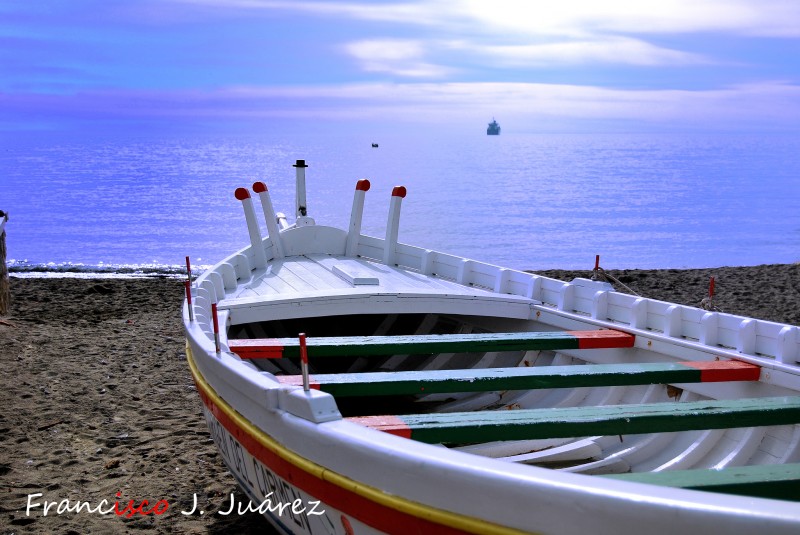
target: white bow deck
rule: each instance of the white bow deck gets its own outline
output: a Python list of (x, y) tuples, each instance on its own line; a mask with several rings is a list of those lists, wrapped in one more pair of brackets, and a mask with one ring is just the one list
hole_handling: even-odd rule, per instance
[(501, 294), (475, 287), (465, 286), (452, 281), (435, 278), (411, 271), (366, 260), (338, 255), (311, 254), (273, 261), (267, 269), (254, 274), (250, 282), (238, 286), (218, 302), (218, 309), (229, 311), (231, 324), (237, 324), (268, 320), (272, 318), (304, 317), (306, 310), (313, 306), (314, 315), (323, 310), (332, 315), (366, 313), (385, 313), (398, 310), (398, 302), (402, 302), (404, 312), (429, 312), (467, 314), (486, 313), (488, 306), (494, 316), (527, 319), (531, 313), (532, 300), (521, 296)]

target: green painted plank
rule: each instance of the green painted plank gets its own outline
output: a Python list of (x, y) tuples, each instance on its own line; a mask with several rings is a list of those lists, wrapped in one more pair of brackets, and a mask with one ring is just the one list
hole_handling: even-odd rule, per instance
[[(653, 384), (694, 383), (710, 381), (758, 380), (760, 367), (737, 361), (715, 361), (704, 363), (633, 363), (605, 365), (550, 366), (453, 370), (436, 370), (327, 374), (312, 374), (310, 386), (339, 397), (405, 395), (466, 392), (481, 392), (497, 390), (517, 390)], [(282, 376), (277, 379), (285, 384), (302, 385), (302, 376)]]
[[(328, 337), (310, 337), (306, 339), (309, 358), (320, 357), (410, 354), (433, 354), (443, 352), (460, 352), (585, 349), (608, 347), (633, 347), (634, 335), (612, 330), (595, 330), (590, 331), (498, 333), (388, 336)], [(299, 338), (275, 338), (271, 339), (229, 339), (229, 348), (243, 358), (275, 358), (299, 356)]]
[(732, 467), (721, 470), (685, 470), (605, 475), (601, 477), (665, 486), (717, 492), (731, 494), (796, 501), (800, 501), (800, 464), (793, 464)]
[(633, 434), (792, 424), (800, 423), (800, 396), (733, 400), (714, 400), (606, 406), (422, 414), (394, 416), (371, 416), (350, 418), (351, 421), (397, 435), (429, 443), (472, 443), (497, 440), (511, 440)]
[[(379, 372), (366, 373), (316, 374), (311, 375), (311, 386), (336, 396), (379, 396), (488, 391), (499, 390), (519, 390), (553, 388), (565, 388), (701, 382), (701, 371), (681, 364), (654, 364), (589, 365), (500, 368), (454, 370)], [(277, 378), (287, 384), (302, 384), (302, 376), (286, 376)]]

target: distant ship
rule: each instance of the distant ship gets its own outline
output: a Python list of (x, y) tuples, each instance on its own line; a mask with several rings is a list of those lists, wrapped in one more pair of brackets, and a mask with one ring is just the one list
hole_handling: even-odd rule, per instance
[(487, 133), (487, 135), (499, 135), (501, 129), (499, 125), (494, 119), (494, 117), (492, 122), (488, 124)]

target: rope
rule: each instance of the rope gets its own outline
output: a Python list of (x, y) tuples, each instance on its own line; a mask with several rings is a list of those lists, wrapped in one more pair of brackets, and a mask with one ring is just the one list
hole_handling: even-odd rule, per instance
[(701, 300), (699, 307), (704, 310), (722, 312), (722, 310), (715, 306), (714, 302), (712, 297), (706, 297)]
[[(591, 280), (598, 280), (613, 283), (618, 285), (625, 289), (629, 293), (641, 297), (641, 295), (633, 290), (618, 279), (597, 265), (593, 271), (593, 274)], [(709, 295), (701, 300), (699, 307), (704, 310), (718, 312), (724, 312), (719, 308), (714, 304), (713, 292), (714, 294), (714, 280), (712, 276), (709, 292)]]
[(601, 280), (607, 282), (612, 282), (620, 286), (625, 289), (629, 293), (641, 297), (639, 294), (623, 283), (618, 279), (606, 271), (602, 268), (598, 266), (594, 270), (594, 272), (591, 280)]

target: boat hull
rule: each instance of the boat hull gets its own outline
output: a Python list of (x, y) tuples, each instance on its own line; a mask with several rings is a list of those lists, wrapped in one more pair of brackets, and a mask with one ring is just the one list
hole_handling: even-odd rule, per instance
[[(269, 240), (261, 239), (248, 193), (237, 190), (248, 220), (252, 244), (217, 264), (191, 284), (184, 310), (188, 361), (211, 433), (223, 459), (252, 503), (244, 509), (261, 511), (279, 530), (289, 533), (474, 533), (613, 534), (646, 530), (651, 533), (797, 534), (800, 529), (798, 502), (684, 489), (602, 477), (613, 473), (766, 465), (795, 465), (800, 461), (800, 427), (792, 419), (747, 423), (744, 428), (728, 418), (721, 427), (695, 427), (606, 432), (596, 424), (620, 405), (668, 403), (678, 413), (682, 402), (785, 397), (795, 407), (800, 386), (800, 336), (798, 328), (622, 294), (606, 283), (583, 278), (567, 283), (396, 242), (400, 203), (406, 189), (393, 190), (386, 240), (360, 235), (362, 196), (370, 185), (358, 182), (350, 231), (318, 226), (303, 213), (294, 227), (272, 231)], [(276, 340), (302, 332), (324, 338), (396, 335), (419, 338), (444, 334), (450, 342), (464, 334), (502, 333), (487, 344), (507, 343), (512, 334), (545, 332), (616, 330), (626, 342), (582, 349), (571, 334), (568, 346), (476, 351), (470, 347), (431, 353), (416, 349), (369, 356), (344, 343), (345, 354), (331, 358), (314, 353), (312, 374), (350, 375), (363, 382), (366, 372), (453, 372), (453, 379), (467, 380), (465, 371), (535, 367), (631, 366), (687, 363), (702, 369), (718, 361), (740, 360), (749, 374), (723, 383), (677, 379), (644, 383), (617, 383), (568, 387), (492, 388), (487, 391), (432, 394), (421, 391), (399, 402), (412, 412), (385, 412), (377, 394), (355, 403), (316, 389), (298, 386), (308, 354), (279, 355)], [(553, 407), (591, 411), (591, 436), (568, 434), (566, 441), (543, 446), (516, 434), (500, 440), (490, 434), (426, 444), (402, 430), (395, 436), (397, 415), (419, 413), (435, 426), (448, 419), (433, 413), (459, 413), (489, 420), (520, 408), (526, 426), (535, 411), (554, 413)], [(258, 187), (268, 222), (273, 215), (265, 185)], [(360, 414), (390, 420), (388, 427), (365, 422)], [(696, 405), (682, 404), (688, 415)]]

